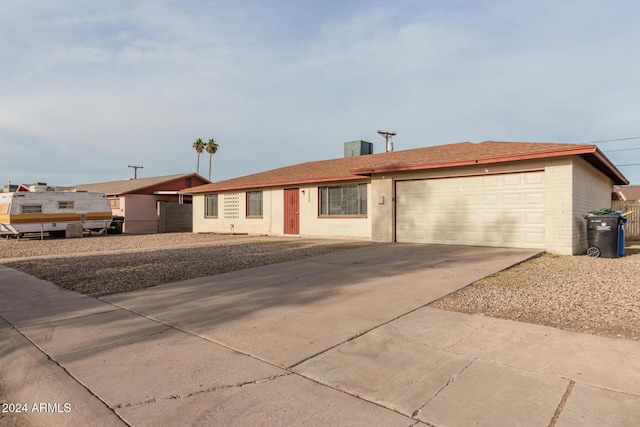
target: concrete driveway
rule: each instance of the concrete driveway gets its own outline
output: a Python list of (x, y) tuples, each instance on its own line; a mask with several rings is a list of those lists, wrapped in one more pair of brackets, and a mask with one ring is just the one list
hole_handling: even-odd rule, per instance
[[(616, 402), (624, 408), (640, 408), (640, 364), (620, 359), (620, 352), (640, 352), (637, 342), (592, 338), (609, 364), (628, 366), (620, 375), (605, 375), (602, 361), (586, 358), (582, 336), (542, 327), (446, 312), (425, 307), (431, 301), (537, 254), (534, 250), (398, 244), (385, 244), (166, 285), (98, 299), (82, 296), (7, 268), (0, 266), (0, 289), (5, 297), (0, 302), (0, 370), (8, 397), (17, 401), (68, 403), (71, 411), (28, 412), (26, 419), (38, 425), (413, 425), (425, 423), (437, 425), (550, 425), (559, 421), (576, 426), (585, 409), (599, 415), (598, 406)], [(544, 343), (548, 336), (558, 355), (570, 345), (572, 359), (519, 353), (519, 346), (532, 350), (528, 336)], [(638, 418), (637, 410), (621, 410), (621, 421)], [(576, 385), (574, 369), (589, 380)]]

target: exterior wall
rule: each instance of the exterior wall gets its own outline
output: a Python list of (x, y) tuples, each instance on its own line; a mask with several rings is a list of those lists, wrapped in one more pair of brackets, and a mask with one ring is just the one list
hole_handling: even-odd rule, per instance
[(117, 198), (119, 201), (119, 207), (112, 207), (112, 214), (115, 216), (121, 216), (125, 217), (125, 221), (123, 225), (123, 233), (153, 233), (158, 232), (158, 216), (159, 214), (157, 204), (160, 201), (175, 204), (178, 200), (177, 196), (171, 195), (153, 195), (131, 194), (116, 196), (109, 196), (108, 199), (113, 199)]
[(585, 215), (592, 210), (598, 210), (604, 208), (611, 209), (612, 203), (613, 181), (599, 172), (592, 166), (580, 158), (575, 158), (573, 168), (573, 213), (572, 217), (573, 221), (573, 248), (572, 255), (585, 253), (588, 247)]
[[(367, 217), (319, 217), (319, 196), (318, 185), (311, 187), (301, 187), (300, 190), (304, 190), (305, 194), (300, 193), (300, 235), (310, 237), (319, 237), (371, 239), (371, 220), (372, 216), (371, 185), (367, 185)], [(359, 184), (367, 181), (359, 181), (357, 182), (350, 182), (347, 184)], [(340, 185), (340, 183), (332, 183), (326, 185)]]
[(371, 185), (370, 206), (370, 215), (372, 219), (372, 232), (371, 237), (373, 241), (382, 242), (391, 242), (395, 241), (395, 227), (393, 226), (395, 215), (395, 205), (394, 200), (395, 192), (393, 179), (382, 175), (372, 177)]
[(164, 198), (151, 195), (145, 195), (129, 194), (120, 196), (120, 205), (121, 215), (125, 217), (125, 221), (123, 225), (123, 233), (155, 233), (158, 229), (156, 200), (164, 200)]
[(566, 255), (570, 255), (573, 253), (572, 230), (572, 214), (573, 210), (572, 205), (572, 162), (570, 158), (564, 158), (555, 160), (545, 168), (545, 248), (549, 252)]
[[(284, 235), (284, 188), (263, 189), (263, 218), (246, 218), (246, 192), (218, 192), (218, 218), (205, 218), (205, 194), (196, 194), (193, 198), (193, 231), (197, 233), (211, 232), (216, 233), (242, 233), (280, 236)], [(299, 199), (300, 237), (354, 238), (369, 239), (371, 235), (371, 215), (364, 217), (318, 217), (318, 185), (310, 186), (298, 186)], [(371, 199), (369, 195), (367, 210), (371, 210)], [(368, 186), (368, 195), (371, 193)]]
[(246, 192), (218, 192), (218, 218), (205, 217), (205, 194), (195, 194), (193, 198), (193, 231), (197, 233), (209, 232), (216, 233), (231, 233), (265, 235), (282, 235), (284, 222), (282, 210), (284, 202), (282, 189), (263, 190), (263, 214), (261, 218), (247, 218), (246, 213)]
[(587, 245), (585, 214), (591, 210), (611, 207), (611, 194), (613, 190), (613, 182), (585, 161), (578, 157), (561, 159), (545, 169), (546, 196), (545, 201), (545, 222), (546, 226), (545, 247), (548, 252), (566, 255), (575, 255), (585, 253)]

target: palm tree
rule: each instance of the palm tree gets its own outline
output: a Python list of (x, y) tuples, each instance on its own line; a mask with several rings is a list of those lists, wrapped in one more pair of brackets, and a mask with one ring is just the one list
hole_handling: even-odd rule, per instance
[(205, 148), (205, 144), (200, 137), (193, 144), (193, 148), (196, 150), (197, 154), (197, 172), (199, 175), (199, 159), (200, 155), (203, 151)]
[(206, 152), (209, 153), (210, 157), (209, 162), (209, 171), (208, 178), (210, 182), (211, 180), (211, 169), (212, 155), (216, 153), (219, 147), (219, 143), (218, 145), (212, 137), (206, 144), (205, 147)]

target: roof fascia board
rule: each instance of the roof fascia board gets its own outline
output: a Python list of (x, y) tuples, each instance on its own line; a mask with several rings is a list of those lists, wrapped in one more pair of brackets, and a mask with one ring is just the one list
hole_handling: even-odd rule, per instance
[(357, 174), (387, 173), (391, 172), (408, 171), (464, 166), (505, 162), (565, 156), (594, 153), (598, 148), (595, 146), (590, 146), (573, 149), (558, 150), (516, 155), (493, 157), (459, 161), (435, 163), (411, 165), (409, 166), (385, 167), (370, 169), (365, 169), (353, 170), (352, 173)]
[[(628, 179), (618, 170), (615, 166), (600, 150), (596, 148), (596, 149), (593, 153), (594, 157), (605, 165), (612, 173), (616, 177), (621, 181), (618, 181), (624, 185), (628, 185), (629, 183)], [(614, 182), (614, 184), (620, 184), (615, 182)]]

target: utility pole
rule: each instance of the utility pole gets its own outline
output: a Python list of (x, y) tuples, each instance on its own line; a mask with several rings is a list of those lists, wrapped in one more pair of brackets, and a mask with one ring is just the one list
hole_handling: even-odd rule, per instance
[(386, 152), (394, 151), (393, 150), (393, 142), (390, 141), (390, 137), (394, 136), (397, 134), (394, 132), (384, 131), (378, 130), (378, 132), (377, 133), (384, 137), (385, 137), (386, 145)]
[(132, 166), (130, 165), (127, 167), (135, 169), (134, 170), (134, 179), (137, 179), (137, 170), (143, 168), (143, 166), (135, 166), (137, 165)]

